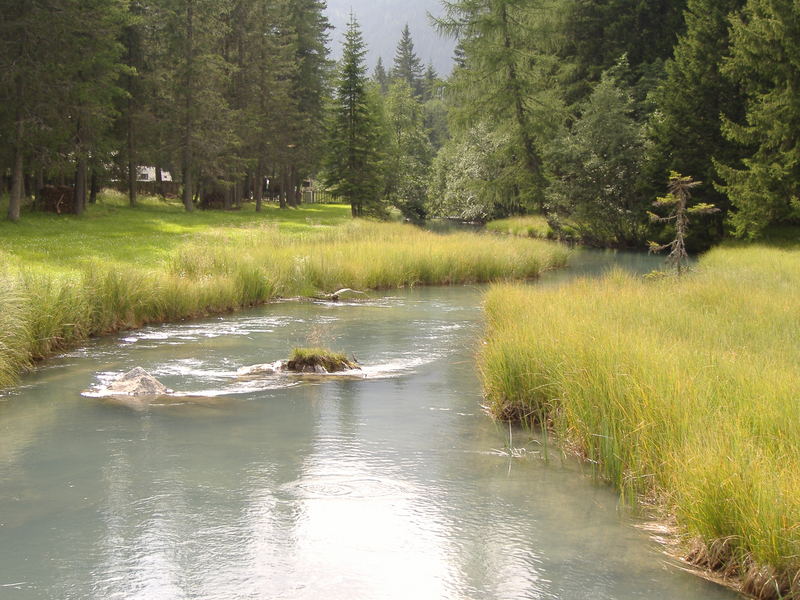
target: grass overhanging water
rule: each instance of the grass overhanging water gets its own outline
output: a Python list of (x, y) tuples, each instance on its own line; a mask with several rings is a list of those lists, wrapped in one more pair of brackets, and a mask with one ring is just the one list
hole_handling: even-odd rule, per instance
[(676, 517), (687, 557), (696, 564), (740, 579), (746, 592), (762, 598), (800, 598), (800, 369), (800, 313), (796, 296), (800, 286), (800, 250), (753, 247), (715, 249), (702, 259), (696, 272), (687, 277), (646, 280), (614, 271), (601, 280), (580, 280), (558, 287), (495, 286), (486, 298), (488, 340), (479, 357), (491, 412), (501, 418), (522, 418), (548, 425), (567, 444), (577, 449), (628, 497), (644, 497)]
[(343, 288), (380, 289), (429, 284), (453, 284), (534, 277), (544, 270), (565, 265), (569, 252), (565, 247), (542, 242), (496, 238), (466, 233), (440, 236), (409, 225), (350, 220), (348, 206), (311, 206), (285, 211), (269, 206), (261, 216), (253, 211), (183, 213), (176, 205), (149, 198), (136, 209), (125, 208), (123, 198), (110, 194), (84, 218), (29, 214), (20, 224), (0, 223), (0, 388), (14, 383), (19, 373), (41, 358), (93, 336), (156, 322), (174, 321), (253, 305), (282, 297), (310, 296)]

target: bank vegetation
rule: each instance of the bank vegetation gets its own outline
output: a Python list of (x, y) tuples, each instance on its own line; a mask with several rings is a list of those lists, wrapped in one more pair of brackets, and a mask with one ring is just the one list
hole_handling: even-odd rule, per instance
[(744, 591), (760, 598), (800, 598), (800, 452), (798, 394), (800, 387), (800, 315), (796, 302), (800, 278), (800, 251), (757, 246), (714, 250), (701, 259), (697, 271), (687, 276), (644, 279), (617, 271), (600, 280), (580, 280), (557, 287), (496, 286), (487, 297), (487, 341), (479, 356), (490, 410), (497, 417), (538, 423), (553, 430), (567, 447), (575, 448), (627, 497), (653, 501), (677, 520), (686, 559), (740, 581)]
[(455, 284), (536, 277), (544, 270), (565, 265), (569, 250), (556, 244), (469, 234), (437, 235), (409, 225), (349, 220), (349, 206), (309, 207), (286, 212), (275, 208), (256, 219), (253, 214), (228, 216), (222, 225), (217, 216), (181, 213), (180, 206), (162, 208), (163, 203), (153, 199), (150, 211), (115, 206), (110, 196), (105, 212), (77, 219), (42, 216), (24, 225), (4, 225), (0, 254), (0, 386), (10, 385), (31, 362), (95, 336), (156, 322), (176, 321), (258, 304), (278, 298), (303, 296), (310, 297), (344, 288), (381, 289), (433, 284)]

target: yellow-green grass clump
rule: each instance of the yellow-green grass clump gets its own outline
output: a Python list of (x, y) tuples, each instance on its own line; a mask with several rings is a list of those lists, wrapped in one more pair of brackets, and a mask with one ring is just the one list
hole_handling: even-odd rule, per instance
[(572, 447), (579, 448), (618, 488), (631, 496), (654, 498), (675, 517), (697, 564), (739, 576), (747, 592), (765, 598), (800, 598), (800, 334), (800, 252), (761, 247), (716, 249), (702, 259), (696, 272), (685, 277), (645, 280), (615, 271), (599, 281), (580, 280), (562, 287), (532, 288), (504, 285), (492, 288), (486, 300), (488, 339), (479, 358), (491, 411), (500, 417), (525, 417), (547, 424)]
[(125, 207), (113, 196), (81, 218), (26, 214), (20, 224), (0, 223), (0, 344), (0, 386), (7, 385), (31, 362), (92, 336), (155, 322), (173, 321), (258, 304), (279, 297), (310, 296), (343, 288), (370, 289), (431, 284), (451, 284), (537, 276), (541, 271), (565, 265), (569, 252), (566, 248), (543, 242), (533, 245), (520, 240), (488, 238), (471, 234), (439, 236), (411, 226), (351, 220), (346, 206), (309, 206), (284, 212), (269, 206), (262, 215), (248, 209), (235, 213), (181, 213), (174, 205), (150, 199), (134, 210)]
[(543, 215), (528, 215), (496, 220), (487, 223), (486, 229), (492, 232), (517, 236), (544, 239), (548, 239), (553, 237), (554, 233), (547, 220)]
[(354, 360), (350, 360), (345, 354), (333, 351), (326, 348), (294, 348), (287, 364), (289, 370), (301, 372), (308, 368), (323, 367), (327, 372), (332, 373), (358, 368), (358, 364)]

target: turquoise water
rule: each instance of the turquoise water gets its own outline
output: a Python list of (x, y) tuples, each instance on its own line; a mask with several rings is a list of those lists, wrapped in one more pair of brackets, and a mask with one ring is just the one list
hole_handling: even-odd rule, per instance
[[(619, 507), (616, 495), (578, 464), (542, 447), (523, 432), (495, 424), (481, 412), (481, 392), (473, 357), (481, 336), (481, 287), (402, 290), (361, 303), (279, 303), (219, 318), (149, 328), (95, 341), (78, 350), (51, 360), (0, 399), (0, 598), (19, 599), (538, 599), (731, 599), (734, 593), (681, 571), (647, 535), (634, 515)], [(236, 368), (284, 358), (294, 345), (324, 344), (354, 354), (365, 367), (366, 378), (344, 380), (238, 379)], [(80, 395), (139, 365), (185, 396), (145, 407)], [(614, 262), (639, 271), (652, 269), (652, 259), (640, 256), (584, 254), (574, 272), (594, 273)], [(559, 274), (542, 283), (555, 284), (569, 275)]]

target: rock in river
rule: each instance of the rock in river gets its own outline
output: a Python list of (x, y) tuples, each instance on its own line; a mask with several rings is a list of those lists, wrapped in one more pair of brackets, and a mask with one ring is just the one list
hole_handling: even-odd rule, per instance
[(111, 394), (129, 396), (162, 396), (170, 393), (171, 391), (155, 378), (142, 368), (138, 367), (123, 375), (112, 383), (107, 388), (107, 392)]

